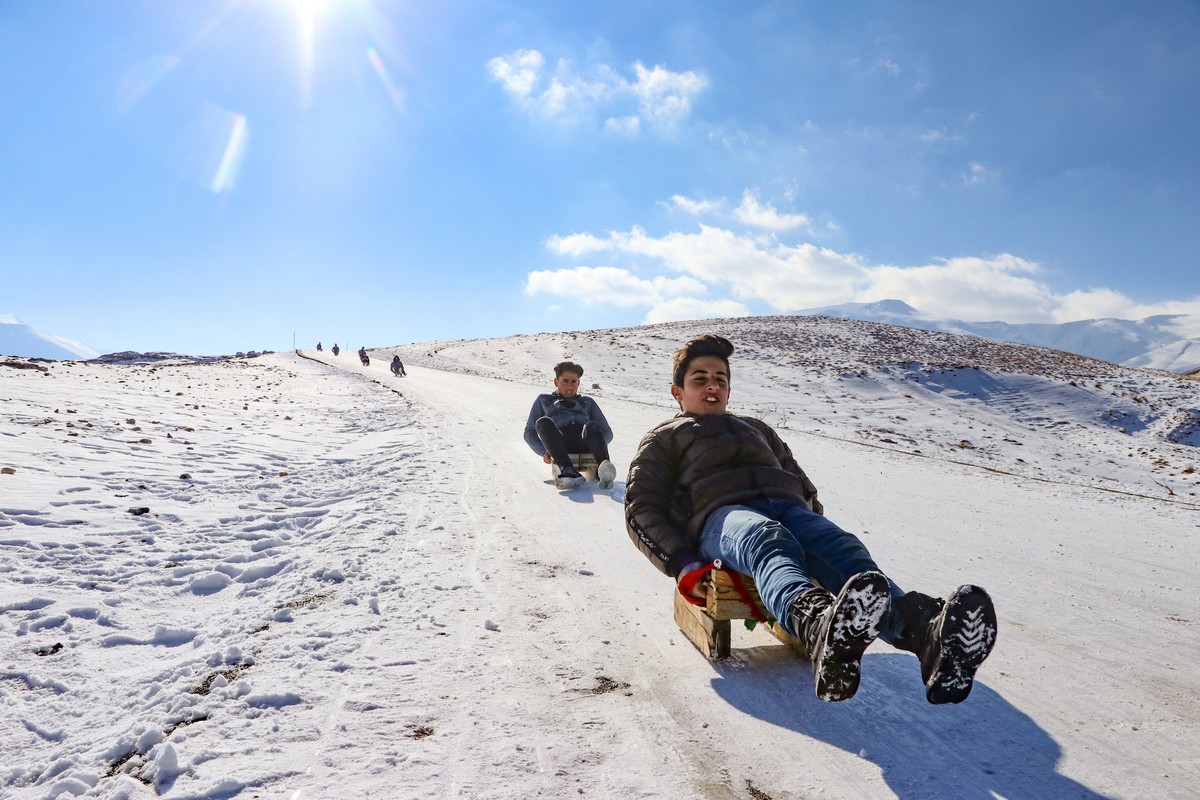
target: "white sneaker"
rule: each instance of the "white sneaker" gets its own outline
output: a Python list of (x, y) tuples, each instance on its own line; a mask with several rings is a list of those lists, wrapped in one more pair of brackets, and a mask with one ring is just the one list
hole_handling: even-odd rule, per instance
[(600, 489), (608, 489), (612, 487), (616, 477), (616, 469), (612, 462), (606, 459), (597, 467), (597, 475)]

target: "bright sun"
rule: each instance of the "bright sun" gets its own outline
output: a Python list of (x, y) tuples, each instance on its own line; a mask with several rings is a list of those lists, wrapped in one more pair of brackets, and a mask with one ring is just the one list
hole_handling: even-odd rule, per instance
[(303, 105), (309, 108), (312, 104), (313, 71), (315, 63), (317, 19), (331, 3), (331, 0), (287, 0), (297, 16), (301, 65)]

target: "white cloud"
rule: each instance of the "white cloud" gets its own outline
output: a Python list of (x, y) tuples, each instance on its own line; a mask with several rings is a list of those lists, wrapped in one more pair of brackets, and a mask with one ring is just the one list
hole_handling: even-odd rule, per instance
[[(752, 237), (717, 227), (700, 225), (698, 233), (673, 232), (657, 238), (636, 226), (624, 232), (612, 231), (604, 239), (587, 233), (553, 238), (546, 244), (554, 252), (574, 258), (602, 251), (640, 264), (649, 258), (671, 273), (681, 274), (697, 281), (695, 295), (719, 286), (740, 302), (757, 301), (780, 311), (839, 302), (866, 286), (867, 270), (856, 258), (810, 244), (782, 245), (770, 236)], [(550, 280), (545, 273), (532, 273), (530, 286), (540, 291), (564, 292), (564, 285)]]
[[(810, 244), (782, 244), (770, 234), (752, 234), (701, 224), (696, 231), (674, 231), (655, 237), (639, 226), (599, 236), (585, 233), (553, 238), (546, 244), (552, 251), (571, 258), (604, 251), (607, 260), (637, 265), (637, 273), (619, 266), (590, 267), (530, 273), (526, 291), (562, 295), (582, 302), (649, 307), (646, 322), (758, 313), (764, 308), (785, 312), (846, 302), (896, 298), (932, 316), (965, 320), (1056, 323), (1097, 318), (1141, 319), (1160, 314), (1197, 315), (1191, 319), (1200, 328), (1200, 298), (1142, 305), (1113, 290), (1099, 287), (1059, 294), (1043, 281), (1039, 264), (1008, 253), (983, 257), (958, 257), (912, 266), (867, 264), (858, 256)], [(675, 196), (671, 201), (686, 209), (686, 198)]]
[(871, 268), (870, 288), (852, 299), (866, 302), (884, 297), (899, 299), (933, 316), (974, 321), (1003, 321), (1013, 323), (1060, 323), (1088, 319), (1113, 318), (1135, 320), (1162, 314), (1200, 315), (1200, 298), (1149, 304), (1139, 303), (1116, 291), (1106, 288), (1096, 288), (1059, 293), (1037, 279), (1040, 266), (1009, 253), (987, 258), (955, 258), (928, 265), (910, 267), (882, 266)]
[(507, 55), (491, 59), (487, 64), (488, 72), (523, 107), (548, 119), (574, 120), (584, 116), (619, 90), (623, 80), (606, 67), (598, 68), (594, 77), (588, 79), (576, 73), (567, 61), (558, 61), (552, 75), (547, 70), (544, 56), (537, 50), (521, 49)]
[(734, 301), (724, 300), (709, 301), (689, 297), (673, 299), (657, 304), (649, 311), (644, 319), (642, 324), (655, 324), (665, 322), (684, 320), (748, 316), (751, 312), (743, 305)]
[(969, 165), (968, 171), (960, 174), (961, 185), (971, 187), (987, 184), (994, 182), (998, 179), (1000, 174), (998, 170), (991, 169), (977, 162), (974, 162)]
[(1059, 303), (1054, 313), (1054, 322), (1065, 322), (1082, 319), (1116, 318), (1137, 320), (1160, 315), (1187, 315), (1191, 318), (1179, 322), (1176, 327), (1180, 329), (1180, 335), (1189, 338), (1200, 336), (1200, 297), (1183, 300), (1147, 304), (1139, 303), (1114, 290), (1102, 288), (1073, 291), (1058, 298)]
[(701, 282), (686, 276), (671, 278), (662, 275), (643, 280), (622, 268), (581, 266), (569, 269), (530, 272), (524, 292), (530, 294), (544, 293), (569, 297), (580, 304), (591, 305), (606, 303), (622, 307), (643, 305), (654, 306), (662, 303), (669, 298), (706, 293), (706, 287)]
[(606, 132), (614, 133), (620, 135), (630, 137), (636, 136), (640, 131), (640, 119), (636, 116), (627, 116), (618, 118), (610, 118), (605, 121), (605, 128)]
[(488, 63), (488, 69), (493, 78), (501, 83), (508, 92), (518, 99), (527, 100), (532, 97), (540, 79), (540, 74), (545, 63), (544, 58), (541, 53), (535, 50), (521, 49), (506, 56), (493, 58)]
[(755, 237), (701, 224), (698, 233), (673, 232), (659, 238), (649, 236), (640, 228), (633, 228), (627, 233), (610, 233), (614, 251), (629, 255), (655, 258), (672, 271), (691, 275), (710, 285), (726, 285), (736, 298), (762, 301), (779, 310), (833, 302), (833, 297), (844, 296), (857, 290), (865, 274), (857, 259), (809, 244), (783, 245), (768, 236)]
[(571, 257), (580, 257), (587, 254), (598, 252), (602, 252), (611, 248), (611, 242), (589, 234), (583, 233), (564, 236), (552, 236), (546, 243), (547, 248), (554, 252)]
[(924, 312), (939, 316), (973, 321), (1042, 322), (1050, 321), (1056, 302), (1052, 291), (1034, 278), (1040, 269), (1037, 264), (1008, 254), (988, 258), (970, 257), (948, 259), (934, 264), (905, 267), (889, 265), (870, 268), (870, 288), (854, 299), (888, 297), (902, 300)]
[(750, 135), (746, 132), (741, 130), (727, 130), (719, 128), (714, 128), (708, 132), (708, 139), (718, 145), (728, 150), (732, 150), (744, 148), (751, 144), (752, 140)]
[(668, 202), (663, 205), (678, 209), (692, 215), (697, 216), (717, 211), (722, 207), (721, 201), (701, 200), (694, 200), (678, 194), (672, 196)]
[(768, 203), (764, 205), (752, 190), (746, 189), (743, 194), (742, 202), (734, 212), (735, 218), (745, 224), (773, 231), (782, 231), (810, 227), (811, 221), (808, 217), (802, 214), (785, 214), (781, 213)]
[[(923, 132), (918, 135), (918, 139), (925, 143), (934, 143), (943, 142), (960, 143), (966, 140), (961, 134), (953, 134), (944, 129), (937, 130), (931, 129)], [(972, 164), (972, 169), (980, 165)]]
[[(603, 127), (607, 132), (630, 136), (640, 132), (644, 124), (660, 132), (670, 133), (690, 115), (694, 98), (708, 86), (708, 78), (694, 72), (672, 72), (659, 64), (649, 69), (639, 62), (633, 65), (635, 79), (630, 81), (608, 65), (597, 65), (586, 77), (565, 60), (557, 62), (553, 75), (548, 73), (544, 56), (537, 50), (522, 49), (491, 59), (487, 64), (488, 73), (522, 106), (548, 119), (577, 122), (595, 113), (616, 112), (606, 115)], [(633, 106), (637, 113), (619, 113), (621, 106)]]
[(1137, 317), (1131, 316), (1134, 303), (1129, 298), (1118, 292), (1108, 289), (1074, 290), (1060, 298), (1058, 307), (1053, 314), (1055, 321), (1062, 322), (1084, 319), (1097, 319), (1110, 317), (1131, 319), (1151, 315), (1139, 313)]
[(707, 78), (691, 71), (680, 73), (670, 71), (659, 65), (648, 70), (640, 62), (633, 65), (638, 79), (631, 88), (638, 99), (639, 107), (644, 117), (661, 128), (673, 129), (690, 114), (692, 98), (708, 87)]

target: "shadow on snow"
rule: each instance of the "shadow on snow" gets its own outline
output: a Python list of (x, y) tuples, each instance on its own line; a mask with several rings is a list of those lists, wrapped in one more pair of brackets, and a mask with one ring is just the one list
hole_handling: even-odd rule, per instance
[(823, 703), (814, 695), (810, 666), (783, 647), (768, 646), (736, 650), (731, 660), (713, 664), (719, 676), (711, 682), (717, 694), (744, 713), (837, 747), (874, 763), (893, 792), (903, 800), (993, 800), (997, 798), (1078, 798), (1082, 800), (1106, 800), (1105, 796), (1056, 771), (1063, 749), (1044, 729), (986, 685), (986, 666), (966, 702), (955, 706), (931, 706), (925, 700), (917, 659), (903, 653), (868, 653), (863, 660), (863, 681), (854, 699), (836, 704)]

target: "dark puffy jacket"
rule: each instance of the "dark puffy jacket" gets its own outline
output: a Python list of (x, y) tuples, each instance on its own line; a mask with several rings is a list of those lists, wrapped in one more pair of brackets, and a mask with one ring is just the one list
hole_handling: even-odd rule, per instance
[(694, 415), (681, 413), (646, 433), (630, 466), (625, 497), (626, 526), (631, 539), (659, 570), (675, 578), (682, 567), (699, 560), (698, 541), (707, 517), (717, 508), (763, 497), (787, 499), (823, 514), (816, 489), (784, 443), (771, 427), (757, 419), (732, 415)]
[(572, 398), (564, 398), (557, 392), (539, 395), (532, 405), (523, 434), (526, 442), (537, 455), (542, 456), (546, 451), (537, 434), (535, 426), (537, 420), (543, 416), (549, 417), (560, 430), (571, 424), (583, 424), (593, 422), (601, 426), (605, 443), (611, 443), (613, 436), (612, 430), (598, 405), (592, 398), (582, 395), (577, 395)]

